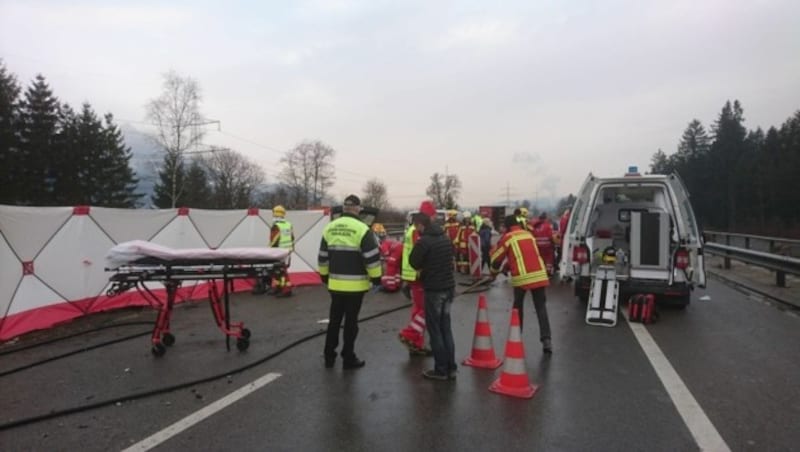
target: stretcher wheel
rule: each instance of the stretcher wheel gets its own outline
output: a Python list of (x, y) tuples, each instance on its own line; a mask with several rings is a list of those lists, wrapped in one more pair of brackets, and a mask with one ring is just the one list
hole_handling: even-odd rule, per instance
[(244, 337), (237, 339), (236, 346), (239, 351), (245, 351), (249, 346), (249, 339), (248, 339)]
[(171, 346), (175, 343), (175, 339), (176, 340), (174, 335), (170, 333), (165, 333), (162, 337), (162, 343), (167, 346)]
[(250, 329), (244, 328), (241, 330), (241, 334), (243, 338), (249, 339), (251, 336), (251, 331), (249, 330)]
[(159, 343), (153, 346), (151, 350), (154, 356), (160, 357), (164, 355), (166, 351), (166, 347), (163, 344)]

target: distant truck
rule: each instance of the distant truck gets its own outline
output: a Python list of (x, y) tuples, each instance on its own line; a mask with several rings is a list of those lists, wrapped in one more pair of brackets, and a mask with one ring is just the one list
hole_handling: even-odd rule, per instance
[(484, 218), (489, 218), (492, 222), (495, 229), (499, 229), (502, 224), (503, 226), (504, 219), (506, 215), (506, 206), (480, 206), (478, 211), (480, 216)]

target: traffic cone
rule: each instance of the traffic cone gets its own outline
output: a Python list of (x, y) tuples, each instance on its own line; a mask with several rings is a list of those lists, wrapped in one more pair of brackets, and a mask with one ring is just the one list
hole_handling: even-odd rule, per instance
[(498, 359), (495, 355), (492, 340), (491, 330), (487, 312), (487, 303), (484, 295), (480, 295), (479, 300), (471, 355), (464, 360), (463, 364), (475, 367), (491, 369), (496, 369), (502, 364), (502, 360)]
[(518, 310), (512, 309), (511, 326), (505, 352), (505, 361), (501, 376), (490, 385), (489, 390), (497, 393), (520, 398), (532, 398), (539, 387), (530, 383), (524, 359), (524, 348), (521, 339), (521, 331)]

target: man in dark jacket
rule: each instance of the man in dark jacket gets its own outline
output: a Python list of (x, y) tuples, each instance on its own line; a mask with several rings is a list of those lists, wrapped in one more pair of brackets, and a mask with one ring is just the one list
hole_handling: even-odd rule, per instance
[(452, 243), (439, 225), (434, 223), (428, 215), (417, 215), (414, 219), (415, 226), (421, 233), (421, 237), (414, 246), (409, 257), (410, 266), (421, 272), (420, 279), (424, 289), (426, 326), (434, 359), (434, 368), (423, 372), (425, 378), (440, 380), (455, 379), (457, 367), (455, 361), (454, 341), (452, 333), (450, 311), (454, 295), (455, 282), (452, 269), (453, 255)]

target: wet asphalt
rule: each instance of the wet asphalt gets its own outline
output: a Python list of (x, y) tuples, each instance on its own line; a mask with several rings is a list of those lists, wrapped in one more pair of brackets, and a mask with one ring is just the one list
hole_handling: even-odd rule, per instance
[[(356, 351), (368, 364), (361, 370), (323, 369), (322, 336), (309, 340), (252, 369), (234, 374), (234, 369), (256, 361), (310, 335), (324, 331), (328, 305), (328, 294), (320, 287), (298, 288), (294, 297), (286, 299), (240, 294), (233, 297), (232, 318), (244, 321), (254, 334), (247, 352), (226, 351), (224, 338), (216, 329), (207, 303), (193, 303), (176, 308), (172, 323), (177, 342), (161, 359), (151, 356), (147, 335), (0, 377), (0, 424), (222, 373), (223, 378), (170, 392), (0, 431), (0, 447), (4, 450), (120, 450), (150, 435), (268, 372), (281, 373), (277, 380), (159, 446), (157, 450), (605, 450), (698, 450), (695, 442), (624, 318), (614, 328), (588, 327), (584, 322), (585, 309), (566, 286), (554, 285), (547, 292), (555, 353), (550, 358), (542, 353), (532, 302), (527, 299), (523, 339), (529, 376), (540, 389), (531, 401), (491, 394), (486, 388), (502, 372), (461, 366), (455, 382), (427, 381), (419, 373), (432, 365), (432, 358), (410, 357), (396, 336), (408, 320), (408, 308), (361, 323)], [(646, 328), (732, 450), (793, 450), (800, 446), (800, 362), (797, 358), (800, 318), (794, 313), (751, 298), (713, 280), (707, 290), (697, 290), (687, 310), (662, 310), (659, 322)], [(108, 329), (42, 347), (0, 356), (0, 372), (103, 341), (150, 330), (148, 326), (135, 325)], [(495, 352), (502, 357), (509, 327), (511, 289), (507, 282), (497, 281), (487, 293)], [(465, 295), (456, 299), (452, 312), (457, 357), (462, 360), (470, 352), (478, 295)], [(404, 306), (408, 302), (399, 294), (367, 294), (361, 317)], [(102, 322), (147, 321), (154, 317), (151, 310), (117, 312)], [(58, 328), (65, 334), (94, 326), (90, 321), (80, 321)], [(27, 344), (26, 340), (0, 351)]]

